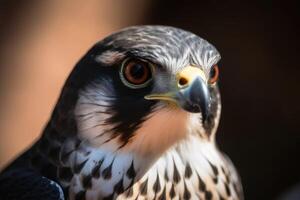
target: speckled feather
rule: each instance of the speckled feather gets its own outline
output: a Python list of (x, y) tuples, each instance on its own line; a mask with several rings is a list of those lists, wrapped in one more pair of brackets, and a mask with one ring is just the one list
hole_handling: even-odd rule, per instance
[[(167, 92), (175, 79), (175, 74), (188, 65), (198, 66), (208, 76), (212, 66), (219, 61), (220, 55), (213, 45), (192, 33), (172, 27), (158, 26), (139, 26), (124, 29), (97, 43), (77, 64), (66, 82), (51, 118), (44, 131), (42, 136), (32, 148), (9, 167), (5, 171), (15, 170), (23, 167), (33, 170), (41, 175), (58, 182), (64, 189), (65, 195), (70, 199), (84, 199), (88, 200), (105, 199), (229, 199), (241, 200), (243, 197), (241, 184), (237, 173), (228, 157), (220, 152), (215, 143), (215, 135), (221, 113), (220, 97), (217, 85), (207, 85), (211, 94), (210, 114), (204, 124), (200, 113), (188, 113), (178, 108), (163, 102), (148, 101), (143, 98), (146, 94), (158, 92)], [(148, 86), (137, 91), (126, 87), (120, 79), (119, 72), (120, 66), (124, 58), (133, 57), (149, 61), (156, 66), (153, 83)]]

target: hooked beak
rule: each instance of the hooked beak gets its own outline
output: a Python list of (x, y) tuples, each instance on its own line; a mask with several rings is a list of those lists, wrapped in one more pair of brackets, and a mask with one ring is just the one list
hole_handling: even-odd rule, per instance
[(164, 100), (174, 102), (182, 108), (187, 111), (193, 113), (197, 113), (201, 112), (203, 120), (204, 121), (206, 120), (209, 112), (210, 102), (210, 96), (208, 88), (205, 80), (206, 80), (204, 72), (199, 68), (191, 66), (187, 66), (181, 71), (176, 75), (176, 86), (174, 90), (170, 92), (162, 94), (152, 94), (145, 96), (145, 99), (152, 100)]

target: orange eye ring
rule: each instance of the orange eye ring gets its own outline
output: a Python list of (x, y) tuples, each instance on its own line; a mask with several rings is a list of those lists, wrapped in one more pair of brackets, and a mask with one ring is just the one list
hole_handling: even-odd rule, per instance
[(219, 75), (219, 69), (217, 65), (214, 65), (211, 69), (209, 75), (209, 83), (212, 84), (216, 83), (218, 79)]
[(126, 86), (133, 88), (141, 88), (147, 86), (148, 84), (152, 79), (153, 66), (149, 63), (148, 62), (136, 59), (128, 59), (123, 62), (120, 72), (121, 79)]

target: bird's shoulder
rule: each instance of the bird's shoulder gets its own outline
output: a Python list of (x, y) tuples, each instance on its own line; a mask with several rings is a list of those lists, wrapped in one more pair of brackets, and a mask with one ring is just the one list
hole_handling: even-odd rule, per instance
[(3, 171), (0, 175), (0, 199), (7, 200), (15, 199), (24, 200), (36, 200), (40, 199), (47, 200), (64, 200), (64, 194), (62, 189), (60, 185), (54, 181), (43, 176), (39, 174), (33, 170), (28, 168), (24, 168), (20, 167), (21, 168), (14, 168)]

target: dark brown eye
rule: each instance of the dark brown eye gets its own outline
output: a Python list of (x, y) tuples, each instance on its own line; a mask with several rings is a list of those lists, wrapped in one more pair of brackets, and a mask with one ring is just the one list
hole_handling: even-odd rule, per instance
[(211, 68), (209, 76), (209, 83), (211, 84), (215, 84), (213, 83), (217, 82), (219, 75), (219, 69), (217, 65), (215, 65)]
[(121, 70), (121, 77), (125, 85), (126, 85), (133, 88), (139, 88), (144, 87), (149, 83), (152, 78), (152, 65), (149, 63), (141, 60), (133, 59), (129, 59), (131, 60), (126, 60), (123, 64)]

